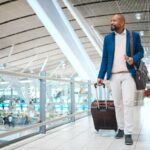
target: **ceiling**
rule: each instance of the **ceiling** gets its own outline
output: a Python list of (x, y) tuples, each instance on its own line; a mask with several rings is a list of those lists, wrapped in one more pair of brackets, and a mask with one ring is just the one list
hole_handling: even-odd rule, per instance
[[(48, 59), (45, 68), (48, 77), (70, 77), (76, 75), (76, 71), (68, 60), (47, 30), (29, 5), (26, 0), (0, 0), (0, 62), (0, 66), (7, 70), (17, 72), (25, 72), (29, 73), (40, 74), (39, 73), (46, 59)], [(149, 0), (84, 0), (70, 0), (74, 7), (78, 9), (81, 14), (88, 23), (90, 27), (94, 27), (98, 34), (104, 36), (110, 32), (110, 24), (111, 16), (117, 13), (121, 13), (125, 15), (126, 21), (126, 27), (130, 30), (138, 32), (141, 34), (141, 39), (145, 52), (145, 60), (147, 65), (149, 65), (150, 49), (150, 4)], [(100, 61), (100, 57), (94, 46), (92, 44), (89, 39), (79, 25), (75, 18), (73, 17), (68, 9), (63, 2), (63, 0), (58, 0), (62, 10), (72, 26), (73, 29), (77, 35), (90, 58), (98, 71)], [(136, 18), (137, 13), (140, 19)]]

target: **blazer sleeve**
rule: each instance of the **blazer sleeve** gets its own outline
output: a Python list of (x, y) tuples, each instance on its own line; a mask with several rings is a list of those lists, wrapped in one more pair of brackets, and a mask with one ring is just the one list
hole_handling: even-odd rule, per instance
[(136, 39), (135, 52), (133, 56), (133, 59), (134, 63), (138, 63), (143, 57), (144, 55), (144, 51), (142, 46), (141, 43), (140, 35), (137, 33), (136, 35)]
[(107, 51), (107, 41), (106, 37), (104, 38), (103, 51), (101, 65), (98, 76), (99, 77), (97, 78), (104, 79), (107, 69), (108, 56)]

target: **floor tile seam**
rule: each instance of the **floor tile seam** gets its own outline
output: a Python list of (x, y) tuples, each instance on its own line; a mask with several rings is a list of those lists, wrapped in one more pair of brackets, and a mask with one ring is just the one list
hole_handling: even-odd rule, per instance
[[(59, 132), (59, 130), (66, 128), (69, 126), (73, 126), (73, 124), (67, 124), (69, 125), (65, 125), (63, 128), (55, 130), (56, 131), (51, 131), (47, 134), (46, 134), (39, 139), (37, 139), (34, 141), (40, 140), (42, 138), (49, 136), (49, 135), (54, 133)], [(81, 133), (81, 132), (75, 136), (74, 136), (69, 140), (71, 140), (80, 135)], [(86, 132), (89, 127), (86, 127), (88, 128), (83, 130), (85, 131), (82, 131), (82, 133)], [(69, 141), (67, 140), (65, 143), (67, 143)], [(54, 139), (56, 136), (58, 135), (54, 136)], [(34, 142), (33, 140), (32, 142)], [(85, 119), (85, 118), (84, 117), (84, 119)]]
[(34, 137), (34, 139), (32, 136), (32, 139), (28, 138), (21, 141), (19, 141), (15, 143), (9, 145), (1, 149), (4, 150), (13, 150), (23, 147), (27, 144), (27, 145), (32, 143), (44, 137), (42, 136), (38, 137)]
[[(136, 150), (137, 145), (141, 134), (141, 132), (143, 128), (143, 127), (142, 125), (139, 131), (139, 132), (135, 145), (135, 149), (133, 150)], [(146, 119), (143, 119), (143, 123), (145, 120)]]
[[(60, 129), (61, 131), (62, 128), (61, 126), (61, 129), (58, 128), (58, 129), (51, 130), (50, 133), (48, 130), (46, 134), (39, 134), (34, 136), (38, 136), (41, 135), (43, 136), (32, 139), (30, 139), (34, 137), (32, 137), (28, 139), (28, 138), (24, 140), (20, 141), (17, 142), (12, 144), (5, 147), (4, 146), (4, 150), (14, 150), (18, 148), (20, 148), (26, 145), (27, 143), (27, 145), (39, 140), (45, 137), (50, 135), (51, 134), (58, 132), (59, 132)], [(66, 128), (69, 126), (73, 126), (70, 124), (68, 124), (64, 126), (63, 129)], [(13, 146), (13, 148), (9, 147), (12, 146)]]
[[(75, 136), (73, 136), (73, 137), (68, 140), (70, 141), (66, 140), (62, 146), (74, 139), (80, 135), (88, 131), (86, 130), (84, 130), (84, 132), (83, 130), (81, 134), (81, 132)], [(57, 149), (60, 145), (59, 145), (55, 148)], [(88, 128), (89, 128), (89, 127), (88, 126)]]

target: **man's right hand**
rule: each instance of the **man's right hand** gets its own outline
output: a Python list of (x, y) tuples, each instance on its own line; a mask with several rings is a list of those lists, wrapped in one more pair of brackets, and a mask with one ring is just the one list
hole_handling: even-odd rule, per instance
[(103, 79), (97, 78), (97, 85), (100, 86), (103, 84)]

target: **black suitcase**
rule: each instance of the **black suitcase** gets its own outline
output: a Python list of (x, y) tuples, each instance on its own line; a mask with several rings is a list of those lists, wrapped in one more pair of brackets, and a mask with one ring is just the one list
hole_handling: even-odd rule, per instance
[[(91, 104), (91, 113), (92, 115), (95, 128), (98, 131), (100, 129), (114, 130), (117, 131), (117, 125), (115, 112), (115, 108), (113, 100), (98, 100), (97, 88), (97, 84), (94, 84), (96, 90), (96, 94), (97, 100), (93, 101)], [(105, 85), (102, 86), (105, 88)]]

